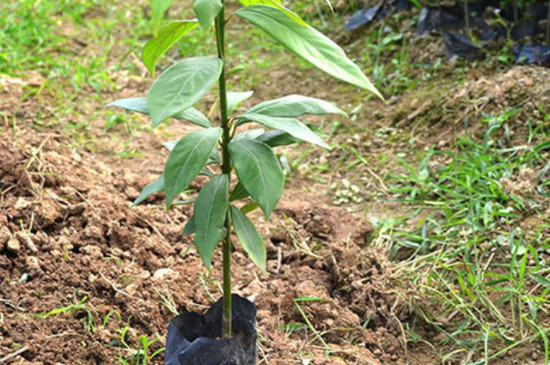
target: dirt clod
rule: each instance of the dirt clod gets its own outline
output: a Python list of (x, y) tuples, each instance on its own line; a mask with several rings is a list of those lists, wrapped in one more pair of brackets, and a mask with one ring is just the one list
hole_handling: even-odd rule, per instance
[(36, 239), (35, 237), (25, 232), (20, 231), (15, 234), (16, 237), (23, 246), (27, 247), (30, 251), (34, 253), (38, 252), (38, 249), (33, 241), (33, 238)]
[(6, 249), (10, 252), (16, 254), (20, 251), (21, 247), (19, 240), (18, 240), (14, 238), (10, 238), (7, 243), (6, 245)]
[(5, 226), (1, 227), (0, 228), (0, 245), (4, 245), (5, 244), (11, 239), (12, 235), (9, 229)]
[(165, 281), (173, 280), (177, 279), (179, 277), (179, 273), (169, 268), (165, 268), (161, 269), (157, 269), (153, 275), (153, 280), (161, 284), (167, 282)]

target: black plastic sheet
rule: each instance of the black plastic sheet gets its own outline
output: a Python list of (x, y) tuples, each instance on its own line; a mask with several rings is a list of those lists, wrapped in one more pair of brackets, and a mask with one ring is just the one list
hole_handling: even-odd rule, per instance
[(464, 27), (464, 19), (456, 7), (443, 7), (439, 8), (433, 7), (426, 7), (421, 10), (417, 25), (417, 33), (422, 36), (430, 33), (434, 31), (438, 31), (442, 30), (449, 31), (458, 30)]
[[(466, 28), (465, 9), (458, 6), (427, 7), (423, 8), (420, 13), (417, 25), (417, 34), (423, 36), (435, 31), (444, 31), (448, 32), (461, 30)], [(471, 28), (480, 30), (481, 32), (487, 34), (483, 37), (496, 37), (496, 34), (482, 17), (480, 12), (473, 11), (469, 9), (468, 23)]]
[(347, 22), (345, 26), (345, 30), (353, 30), (358, 28), (373, 21), (377, 16), (385, 3), (383, 1), (373, 7), (360, 10), (353, 14)]
[(401, 11), (410, 9), (412, 6), (412, 2), (409, 0), (391, 0), (390, 2), (390, 6), (398, 11)]
[(255, 365), (257, 360), (257, 350), (256, 346), (257, 334), (255, 327), (256, 319), (256, 308), (251, 302), (233, 293), (232, 298), (232, 331), (234, 336), (229, 339), (221, 339), (222, 333), (223, 299), (218, 300), (204, 315), (192, 312), (187, 312), (173, 318), (170, 322), (165, 351), (165, 365)]
[(516, 56), (516, 62), (523, 64), (534, 64), (546, 67), (550, 67), (550, 45), (539, 45), (535, 44), (533, 45), (517, 46), (512, 48), (512, 50)]
[(455, 33), (448, 33), (446, 32), (443, 34), (444, 38), (444, 45), (447, 58), (457, 57), (468, 60), (473, 60), (480, 59), (484, 57), (484, 53), (481, 48), (472, 42), (470, 38), (461, 34)]
[(384, 0), (372, 7), (360, 10), (353, 14), (345, 25), (345, 30), (354, 30), (375, 20), (380, 20), (386, 18), (390, 14), (392, 9), (399, 11), (410, 9), (412, 5), (410, 0)]

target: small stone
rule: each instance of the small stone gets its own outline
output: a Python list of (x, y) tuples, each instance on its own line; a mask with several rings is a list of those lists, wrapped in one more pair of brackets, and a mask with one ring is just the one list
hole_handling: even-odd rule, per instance
[(74, 246), (70, 243), (69, 239), (65, 236), (60, 236), (56, 243), (58, 250), (63, 251), (69, 251), (73, 250)]
[(8, 240), (7, 245), (6, 247), (8, 251), (13, 253), (17, 253), (19, 252), (21, 248), (20, 244), (18, 240), (14, 238), (12, 238)]
[(54, 249), (50, 251), (50, 255), (53, 257), (60, 257), (62, 254), (63, 253), (57, 250), (58, 249)]
[(31, 235), (25, 232), (21, 231), (20, 231), (15, 234), (17, 238), (21, 244), (26, 246), (30, 251), (35, 253), (39, 251), (38, 250), (36, 246), (31, 237)]
[(92, 245), (88, 245), (81, 248), (80, 251), (91, 257), (92, 259), (99, 260), (103, 258), (103, 254), (101, 250), (98, 246)]
[(89, 225), (83, 230), (82, 234), (82, 238), (85, 239), (100, 241), (104, 239), (104, 234), (103, 229), (95, 225)]
[(37, 242), (40, 246), (49, 244), (50, 242), (50, 237), (45, 233), (41, 231), (40, 231), (35, 236), (38, 242)]
[(42, 273), (39, 262), (37, 258), (33, 256), (30, 256), (26, 258), (25, 262), (26, 268), (29, 273), (30, 276), (33, 277), (37, 276), (38, 274)]
[(1, 228), (0, 229), (0, 246), (1, 246), (7, 243), (12, 237), (12, 235), (9, 229), (5, 226)]
[(134, 296), (138, 288), (138, 285), (134, 283), (129, 285), (123, 290), (129, 295), (132, 296)]
[(153, 276), (153, 280), (159, 283), (162, 283), (172, 279), (176, 279), (179, 278), (179, 272), (169, 268), (162, 268), (164, 269), (160, 269), (156, 270)]
[(134, 188), (130, 186), (124, 190), (124, 194), (131, 200), (135, 200), (140, 195), (139, 191)]
[(31, 205), (33, 204), (31, 202), (24, 199), (25, 198), (19, 197), (21, 198), (18, 198), (13, 207), (15, 210), (20, 211), (25, 209)]

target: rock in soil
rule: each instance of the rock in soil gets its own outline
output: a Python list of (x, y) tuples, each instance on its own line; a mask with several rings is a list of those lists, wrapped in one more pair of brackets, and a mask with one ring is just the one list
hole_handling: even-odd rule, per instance
[(21, 246), (18, 240), (14, 238), (12, 238), (8, 240), (6, 247), (9, 252), (17, 254), (20, 251), (21, 247)]

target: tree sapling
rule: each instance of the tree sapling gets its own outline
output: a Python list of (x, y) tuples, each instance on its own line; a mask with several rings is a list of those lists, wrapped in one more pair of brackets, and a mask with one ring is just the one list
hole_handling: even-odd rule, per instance
[[(199, 25), (207, 32), (213, 27), (216, 41), (216, 56), (186, 58), (169, 67), (156, 79), (145, 98), (120, 99), (108, 105), (150, 115), (154, 127), (171, 118), (185, 120), (201, 128), (166, 146), (170, 151), (162, 174), (157, 180), (146, 186), (134, 204), (138, 204), (153, 193), (164, 191), (168, 209), (183, 190), (200, 174), (208, 176), (209, 180), (200, 191), (194, 202), (193, 214), (184, 229), (184, 234), (194, 234), (194, 244), (206, 267), (210, 269), (214, 250), (221, 240), (223, 255), (223, 315), (222, 336), (229, 339), (232, 335), (231, 256), (231, 236), (233, 232), (250, 258), (263, 272), (266, 268), (266, 251), (261, 237), (246, 214), (259, 206), (267, 220), (273, 211), (283, 191), (284, 177), (279, 163), (273, 151), (273, 147), (304, 141), (326, 148), (330, 147), (304, 124), (295, 118), (307, 114), (325, 115), (331, 113), (347, 115), (334, 105), (322, 100), (299, 95), (291, 95), (257, 104), (241, 114), (233, 114), (239, 104), (251, 96), (253, 92), (232, 92), (227, 90), (226, 26), (229, 19), (241, 18), (264, 31), (285, 48), (331, 76), (382, 97), (356, 64), (351, 61), (340, 47), (284, 6), (280, 0), (238, 0), (242, 6), (226, 18), (226, 0), (195, 0), (193, 7), (197, 20), (175, 21), (161, 28), (160, 24), (164, 13), (174, 0), (152, 0), (154, 36), (143, 47), (142, 60), (154, 77), (156, 61), (177, 41)], [(192, 107), (216, 84), (218, 84), (220, 123), (216, 126), (202, 113)], [(268, 128), (242, 131), (241, 127), (249, 123), (256, 123)], [(251, 199), (249, 203), (240, 208), (234, 203), (244, 199)], [(236, 172), (236, 183), (231, 185), (232, 171)]]

